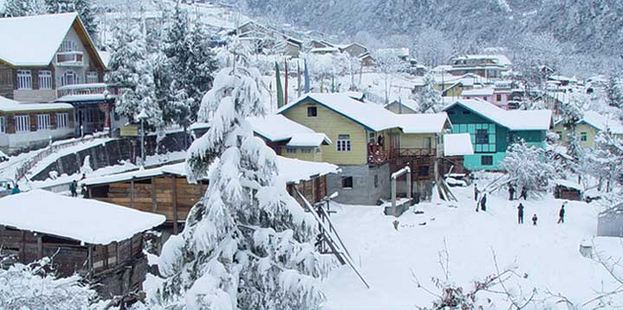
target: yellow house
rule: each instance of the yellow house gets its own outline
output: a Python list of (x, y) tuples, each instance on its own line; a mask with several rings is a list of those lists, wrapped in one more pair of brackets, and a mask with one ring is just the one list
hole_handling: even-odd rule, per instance
[(575, 131), (571, 132), (572, 129), (565, 125), (560, 120), (554, 127), (554, 132), (560, 136), (560, 142), (565, 145), (569, 143), (570, 135), (574, 135), (576, 139), (581, 147), (587, 148), (591, 148), (595, 147), (595, 137), (601, 132), (607, 130), (616, 137), (623, 138), (623, 125), (616, 119), (605, 116), (593, 111), (588, 111), (584, 113), (584, 117), (575, 124)]
[(396, 160), (400, 158), (425, 158), (429, 161), (422, 161), (417, 173), (430, 180), (433, 174), (433, 160), (443, 155), (442, 134), (451, 127), (446, 113), (430, 114), (395, 114), (374, 103), (366, 103), (355, 100), (345, 94), (337, 93), (310, 93), (297, 101), (280, 109), (278, 113), (293, 121), (314, 131), (324, 133), (333, 143), (320, 146), (323, 161), (339, 165), (343, 174), (339, 177), (328, 178), (328, 185), (331, 191), (339, 191), (338, 201), (353, 203), (375, 204), (379, 198), (388, 198), (391, 173), (403, 167), (403, 162)]

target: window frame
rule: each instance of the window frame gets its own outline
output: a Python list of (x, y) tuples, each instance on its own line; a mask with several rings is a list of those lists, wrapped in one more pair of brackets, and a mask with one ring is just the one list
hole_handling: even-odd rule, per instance
[(32, 70), (27, 70), (19, 69), (21, 70), (17, 70), (16, 74), (17, 78), (17, 85), (16, 85), (18, 90), (32, 90), (33, 83), (32, 82)]
[[(61, 85), (63, 86), (80, 84), (79, 75), (73, 70), (68, 70), (64, 72), (61, 77)], [(68, 76), (71, 75), (73, 76), (73, 83), (70, 84), (66, 81), (68, 81)]]
[(30, 126), (30, 115), (26, 114), (17, 114), (19, 115), (14, 115), (15, 127), (15, 132), (18, 133), (29, 132), (31, 131)]
[(588, 140), (588, 132), (580, 132), (580, 141), (583, 142), (587, 142)]
[(69, 128), (69, 113), (65, 113), (56, 113), (56, 128), (58, 129), (65, 128)]
[(307, 117), (317, 117), (318, 115), (318, 111), (317, 106), (308, 106), (307, 109)]
[[(342, 189), (353, 189), (354, 184), (354, 180), (352, 176), (343, 176), (341, 180)], [(350, 186), (347, 185), (350, 183)]]
[(286, 147), (286, 153), (289, 154), (296, 154), (297, 152), (296, 148), (295, 147), (287, 146)]
[[(491, 155), (482, 155), (481, 158), (481, 165), (484, 166), (492, 166), (493, 164), (493, 156)], [(487, 159), (486, 161), (484, 160)], [(489, 160), (490, 158), (490, 162)]]
[(42, 89), (49, 90), (53, 89), (53, 82), (52, 71), (50, 70), (39, 70), (38, 73), (38, 77), (39, 89)]
[(348, 152), (352, 151), (352, 142), (350, 138), (350, 135), (346, 134), (341, 134), (337, 136), (339, 137), (336, 141), (336, 148), (337, 152)]
[[(476, 129), (474, 134), (475, 136), (475, 144), (486, 145), (490, 144), (489, 137), (489, 133), (487, 129)], [(484, 131), (484, 135), (483, 133)]]
[(0, 133), (6, 133), (6, 117), (4, 116), (0, 116)]
[(94, 84), (99, 82), (99, 75), (97, 71), (87, 71), (85, 75), (85, 79), (87, 84)]
[(46, 130), (50, 129), (51, 125), (51, 121), (50, 114), (46, 113), (41, 113), (43, 114), (37, 114), (37, 130)]

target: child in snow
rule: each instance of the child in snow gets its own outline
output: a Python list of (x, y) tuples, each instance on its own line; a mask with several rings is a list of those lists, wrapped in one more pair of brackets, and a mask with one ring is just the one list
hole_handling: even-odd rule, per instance
[(568, 202), (564, 202), (559, 212), (559, 219), (557, 223), (560, 224), (560, 223), (564, 223), (565, 210), (565, 206), (567, 203)]
[(524, 222), (524, 218), (523, 220), (524, 214), (524, 206), (520, 203), (518, 207), (517, 206), (518, 212), (518, 224), (523, 224)]
[(537, 221), (538, 219), (536, 214), (534, 214), (532, 218), (533, 225), (535, 226), (537, 225)]

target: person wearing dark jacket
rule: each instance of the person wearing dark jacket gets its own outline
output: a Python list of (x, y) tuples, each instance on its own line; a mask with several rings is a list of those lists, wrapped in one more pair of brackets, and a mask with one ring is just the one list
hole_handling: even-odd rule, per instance
[(509, 200), (514, 200), (515, 190), (513, 186), (511, 185), (510, 184), (508, 189), (509, 193)]
[(522, 199), (527, 200), (527, 189), (524, 187), (522, 187), (521, 193), (519, 197), (519, 199), (524, 198)]
[(558, 224), (563, 223), (564, 223), (565, 210), (565, 206), (567, 202), (565, 202), (561, 207), (560, 211), (559, 212), (559, 217)]
[(487, 197), (486, 193), (484, 193), (481, 199), (480, 203), (481, 209), (482, 211), (486, 211), (486, 205)]
[(532, 218), (533, 225), (535, 226), (537, 225), (537, 221), (538, 219), (536, 214), (534, 214)]
[(475, 184), (474, 187), (474, 197), (475, 201), (478, 201), (479, 193), (478, 187)]
[(78, 196), (77, 191), (77, 181), (75, 180), (73, 180), (69, 187), (70, 193), (71, 193), (71, 197), (76, 197)]
[(524, 206), (520, 203), (518, 207), (517, 206), (518, 212), (518, 224), (523, 224), (524, 222)]

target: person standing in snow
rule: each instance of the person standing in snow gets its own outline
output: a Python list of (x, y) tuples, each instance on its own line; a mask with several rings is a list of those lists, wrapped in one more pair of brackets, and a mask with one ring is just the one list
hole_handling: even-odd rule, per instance
[(481, 209), (482, 211), (486, 211), (486, 205), (487, 197), (486, 193), (484, 193), (480, 202)]
[(534, 214), (532, 218), (533, 225), (535, 226), (537, 225), (537, 221), (538, 219), (536, 214)]
[(520, 203), (518, 207), (517, 206), (518, 212), (518, 224), (523, 224), (524, 222), (524, 206)]
[(510, 201), (514, 200), (515, 189), (514, 188), (512, 185), (513, 184), (509, 184), (508, 188), (509, 194), (509, 199)]
[(477, 185), (474, 185), (474, 197), (475, 201), (478, 201), (479, 191)]
[(567, 203), (568, 202), (564, 202), (559, 212), (559, 219), (557, 223), (559, 224), (564, 223), (565, 210), (565, 206)]
[(19, 189), (19, 185), (17, 184), (16, 183), (11, 192), (11, 194), (18, 194), (22, 191)]
[(522, 199), (527, 200), (527, 189), (524, 187), (522, 187), (521, 193), (519, 197), (519, 199), (524, 198)]
[(77, 181), (75, 180), (73, 180), (69, 187), (70, 193), (71, 193), (71, 197), (77, 197)]

